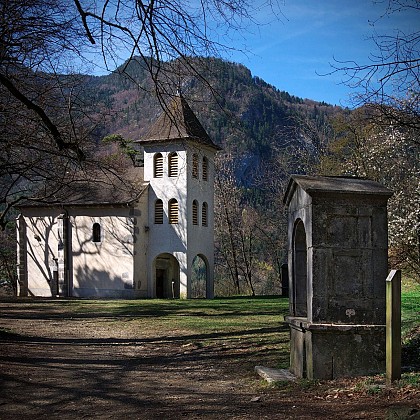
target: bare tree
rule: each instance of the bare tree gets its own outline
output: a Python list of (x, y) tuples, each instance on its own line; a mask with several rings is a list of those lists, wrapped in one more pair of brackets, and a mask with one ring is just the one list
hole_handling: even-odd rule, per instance
[(228, 156), (219, 156), (216, 162), (215, 197), (215, 207), (216, 265), (223, 269), (223, 274), (228, 273), (236, 290), (237, 295), (241, 292), (240, 288), (239, 265), (239, 258), (240, 248), (237, 235), (239, 228), (238, 212), (240, 212), (241, 202), (241, 195), (236, 183), (232, 158)]
[(223, 279), (230, 278), (230, 290), (234, 289), (235, 294), (248, 293), (254, 296), (258, 293), (273, 292), (276, 285), (269, 286), (270, 281), (280, 286), (280, 277), (281, 265), (284, 261), (287, 232), (285, 230), (285, 216), (280, 209), (282, 193), (278, 188), (287, 181), (279, 182), (267, 173), (268, 177), (271, 181), (267, 181), (258, 188), (275, 190), (274, 198), (260, 207), (246, 198), (246, 188), (240, 186), (235, 175), (236, 168), (235, 161), (228, 153), (217, 158), (217, 171), (215, 191), (215, 233), (216, 255), (216, 270)]
[[(409, 268), (418, 278), (420, 270), (419, 188), (420, 102), (420, 31), (417, 26), (410, 34), (397, 29), (392, 33), (372, 35), (376, 48), (367, 63), (357, 63), (353, 61), (337, 62), (333, 65), (333, 72), (341, 72), (344, 76), (344, 83), (356, 89), (358, 93), (355, 97), (355, 105), (365, 105), (351, 115), (344, 116), (336, 127), (337, 138), (329, 146), (329, 150), (321, 161), (321, 171), (332, 173), (343, 173), (367, 177), (378, 180), (393, 190), (395, 195), (389, 200), (389, 230), (392, 261)], [(385, 13), (377, 19), (382, 19), (402, 11), (408, 11), (414, 16), (420, 17), (420, 4), (418, 0), (379, 0), (374, 2), (385, 5)]]
[[(419, 48), (420, 36), (420, 31), (416, 28), (413, 32), (408, 33), (398, 30), (388, 34), (376, 34), (372, 36), (377, 49), (371, 55), (368, 63), (359, 63), (352, 61), (336, 62), (332, 65), (333, 71), (344, 74), (344, 83), (355, 88), (358, 92), (355, 96), (355, 105), (369, 104), (375, 107), (382, 117), (381, 121), (385, 124), (396, 124), (409, 129), (414, 129), (418, 133), (420, 129), (420, 92), (419, 88), (420, 76), (420, 52)], [(418, 0), (379, 0), (375, 3), (383, 3), (386, 7), (385, 14), (378, 19), (407, 10), (420, 18), (420, 5)], [(419, 143), (418, 136), (411, 136), (411, 141)]]
[[(84, 88), (85, 77), (77, 75), (98, 66), (111, 71), (126, 60), (126, 65), (119, 68), (119, 72), (131, 78), (129, 62), (138, 59), (152, 77), (154, 83), (148, 88), (155, 93), (165, 110), (164, 94), (173, 92), (173, 88), (179, 86), (187, 73), (206, 83), (197, 60), (189, 58), (213, 54), (225, 47), (216, 39), (222, 39), (226, 31), (242, 29), (245, 20), (252, 20), (253, 9), (262, 5), (236, 0), (206, 0), (198, 2), (183, 0), (142, 1), (130, 0), (68, 0), (5, 0), (0, 3), (0, 139), (1, 143), (0, 168), (0, 224), (4, 229), (12, 206), (38, 191), (38, 199), (48, 198), (39, 187), (51, 180), (57, 188), (70, 182), (75, 172), (85, 170), (87, 177), (92, 166), (96, 168), (91, 139), (92, 133), (98, 123), (98, 109), (91, 113)], [(271, 0), (262, 3), (271, 5)]]
[(0, 56), (0, 139), (1, 143), (0, 166), (0, 225), (5, 228), (11, 210), (14, 205), (38, 191), (40, 200), (48, 192), (39, 188), (47, 183), (55, 186), (47, 194), (52, 196), (60, 185), (71, 182), (72, 175), (76, 170), (80, 170), (82, 162), (88, 161), (89, 151), (87, 147), (91, 128), (89, 108), (81, 101), (84, 78), (76, 75), (65, 78), (58, 73), (63, 67), (69, 54), (76, 54), (82, 43), (77, 43), (81, 27), (62, 2), (57, 0), (31, 0), (24, 2), (8, 0), (1, 3), (0, 34), (2, 46)]
[(2, 245), (0, 248), (0, 280), (2, 283), (0, 287), (4, 287), (3, 281), (7, 281), (7, 285), (12, 289), (14, 295), (18, 294), (17, 293), (17, 285), (16, 264), (15, 251), (16, 253), (15, 239), (15, 231), (12, 226), (8, 226), (5, 230), (0, 230), (0, 240)]

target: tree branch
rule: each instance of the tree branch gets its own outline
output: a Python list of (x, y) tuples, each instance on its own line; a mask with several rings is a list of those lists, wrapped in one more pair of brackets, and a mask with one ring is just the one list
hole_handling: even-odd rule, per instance
[(93, 37), (87, 22), (87, 18), (88, 14), (84, 11), (79, 1), (80, 0), (74, 0), (74, 2), (79, 13), (81, 17), (83, 26), (85, 28), (86, 34), (91, 44), (95, 45), (96, 43)]
[(0, 83), (18, 100), (22, 103), (29, 109), (35, 112), (41, 119), (51, 134), (59, 150), (71, 150), (75, 152), (79, 161), (85, 160), (85, 156), (82, 150), (74, 143), (68, 143), (63, 140), (61, 134), (56, 126), (47, 115), (44, 110), (33, 102), (28, 98), (12, 83), (8, 77), (0, 73)]

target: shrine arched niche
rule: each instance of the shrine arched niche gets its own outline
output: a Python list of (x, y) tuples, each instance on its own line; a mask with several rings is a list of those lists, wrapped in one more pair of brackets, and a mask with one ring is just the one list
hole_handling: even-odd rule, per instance
[(293, 316), (306, 318), (308, 314), (307, 305), (308, 288), (307, 281), (308, 276), (307, 249), (306, 230), (303, 222), (301, 219), (297, 219), (294, 226), (293, 237), (293, 257), (292, 261), (293, 265), (292, 274), (292, 294), (293, 302), (292, 304)]

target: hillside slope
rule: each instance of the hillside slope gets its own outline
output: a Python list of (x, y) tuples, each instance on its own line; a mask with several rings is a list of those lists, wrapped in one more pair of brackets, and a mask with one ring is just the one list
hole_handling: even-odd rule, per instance
[[(266, 162), (280, 149), (293, 145), (316, 149), (323, 141), (329, 126), (328, 118), (344, 110), (339, 107), (295, 97), (268, 84), (261, 79), (252, 75), (249, 69), (241, 65), (211, 58), (195, 63), (201, 70), (211, 90), (194, 77), (183, 78), (180, 84), (183, 94), (215, 143), (221, 146), (242, 162), (239, 176), (245, 184), (250, 181), (262, 162)], [(144, 134), (162, 110), (157, 99), (150, 92), (153, 86), (152, 81), (145, 68), (139, 62), (131, 62), (127, 68), (128, 78), (116, 72), (110, 75), (90, 78), (87, 94), (96, 102), (98, 107), (108, 110), (109, 116), (97, 132), (97, 140), (109, 134), (118, 133), (129, 139), (136, 140)], [(178, 87), (173, 86), (173, 92)]]

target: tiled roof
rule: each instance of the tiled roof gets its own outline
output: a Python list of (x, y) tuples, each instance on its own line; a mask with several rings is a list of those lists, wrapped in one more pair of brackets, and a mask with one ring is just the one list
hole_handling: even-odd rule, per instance
[(175, 140), (188, 139), (220, 151), (220, 147), (214, 144), (182, 95), (178, 94), (173, 99), (166, 110), (161, 114), (143, 138), (137, 141), (138, 144), (149, 144), (155, 142), (165, 142)]
[(120, 175), (113, 174), (108, 172), (97, 171), (87, 174), (81, 172), (71, 179), (64, 185), (57, 190), (54, 185), (46, 186), (33, 197), (19, 204), (17, 207), (41, 207), (64, 206), (89, 206), (120, 205), (130, 204), (141, 196), (147, 188), (148, 184), (143, 182), (143, 168), (131, 168), (126, 170)]

